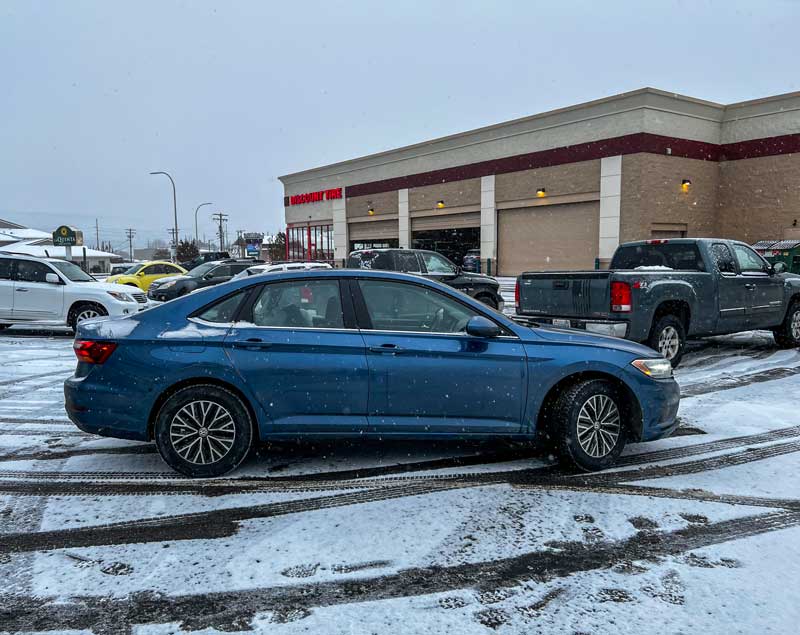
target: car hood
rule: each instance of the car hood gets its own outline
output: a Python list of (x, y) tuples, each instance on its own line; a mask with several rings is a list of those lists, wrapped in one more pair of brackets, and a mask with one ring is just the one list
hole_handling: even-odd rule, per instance
[(466, 279), (487, 284), (493, 284), (499, 287), (499, 283), (494, 277), (479, 273), (469, 272), (462, 272), (461, 276)]
[(196, 280), (192, 277), (187, 275), (174, 275), (172, 276), (166, 276), (158, 279), (151, 283), (151, 287), (157, 287), (162, 285), (167, 282), (175, 281), (188, 280)]
[(126, 288), (121, 288), (121, 284), (113, 284), (107, 281), (103, 282), (97, 282), (75, 283), (95, 290), (106, 291), (112, 291), (116, 293), (126, 292), (131, 293), (141, 293), (141, 290), (137, 287), (136, 289)]
[(538, 336), (550, 342), (606, 348), (626, 352), (638, 357), (647, 358), (659, 357), (658, 353), (644, 345), (621, 338), (590, 333), (575, 329), (563, 329), (547, 326), (530, 327)]

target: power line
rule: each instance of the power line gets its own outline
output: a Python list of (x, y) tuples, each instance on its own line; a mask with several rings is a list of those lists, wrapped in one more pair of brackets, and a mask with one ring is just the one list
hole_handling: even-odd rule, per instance
[(136, 230), (132, 228), (125, 229), (128, 240), (129, 246), (129, 259), (133, 262), (134, 256), (132, 241), (136, 233)]
[(212, 219), (218, 221), (218, 234), (220, 246), (220, 251), (224, 251), (225, 233), (224, 235), (223, 223), (226, 223), (230, 215), (220, 212), (216, 213), (212, 214)]

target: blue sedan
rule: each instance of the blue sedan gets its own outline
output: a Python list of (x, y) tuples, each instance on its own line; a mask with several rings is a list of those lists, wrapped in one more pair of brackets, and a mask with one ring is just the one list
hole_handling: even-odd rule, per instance
[(78, 362), (74, 375), (65, 381), (66, 411), (82, 431), (117, 438), (154, 441), (166, 464), (192, 477), (216, 477), (237, 468), (257, 441), (314, 437), (457, 438), (507, 437), (550, 444), (564, 463), (582, 470), (599, 470), (613, 465), (628, 441), (650, 441), (673, 433), (680, 394), (669, 363), (649, 348), (624, 340), (568, 330), (521, 325), (448, 286), (416, 276), (365, 270), (323, 270), (250, 277), (189, 295), (131, 317), (89, 321), (79, 324), (74, 344)]

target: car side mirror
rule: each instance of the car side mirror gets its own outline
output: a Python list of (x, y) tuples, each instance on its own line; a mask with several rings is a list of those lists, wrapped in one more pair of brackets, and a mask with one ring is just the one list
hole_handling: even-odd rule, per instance
[(771, 270), (771, 274), (780, 274), (786, 272), (787, 268), (786, 264), (783, 262), (777, 262), (772, 265)]
[(500, 327), (494, 322), (483, 316), (474, 316), (468, 320), (466, 327), (466, 333), (472, 336), (484, 338), (490, 338), (499, 336), (501, 332)]
[(462, 274), (463, 270), (462, 266), (459, 265), (455, 265), (454, 268), (453, 274), (454, 276), (458, 276)]
[(57, 274), (53, 273), (47, 273), (45, 277), (45, 282), (51, 284), (60, 284), (61, 280)]

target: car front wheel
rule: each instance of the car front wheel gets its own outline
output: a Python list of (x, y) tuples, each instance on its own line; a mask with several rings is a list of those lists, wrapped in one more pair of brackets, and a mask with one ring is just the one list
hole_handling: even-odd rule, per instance
[(74, 330), (76, 329), (77, 324), (85, 320), (108, 315), (108, 313), (104, 307), (95, 303), (87, 303), (89, 302), (76, 305), (70, 311), (68, 317), (68, 326)]
[(800, 301), (796, 300), (790, 306), (783, 323), (778, 328), (773, 331), (777, 345), (781, 348), (795, 348), (800, 347)]
[(196, 385), (180, 389), (168, 398), (160, 410), (155, 423), (154, 437), (159, 452), (164, 461), (175, 470), (187, 476), (204, 478), (221, 476), (235, 469), (246, 457), (253, 443), (253, 429), (249, 411), (239, 397), (227, 389), (214, 385)]
[(678, 366), (684, 353), (686, 344), (686, 331), (683, 322), (677, 317), (673, 315), (664, 315), (655, 323), (652, 329), (647, 343), (650, 347), (657, 351), (665, 358), (671, 362), (673, 369)]
[(618, 389), (611, 383), (601, 378), (579, 382), (563, 392), (557, 399), (554, 411), (554, 420), (558, 430), (557, 439), (560, 462), (566, 467), (583, 471), (592, 471), (601, 470), (612, 466), (620, 455), (626, 444), (626, 428), (623, 418), (622, 402)]

